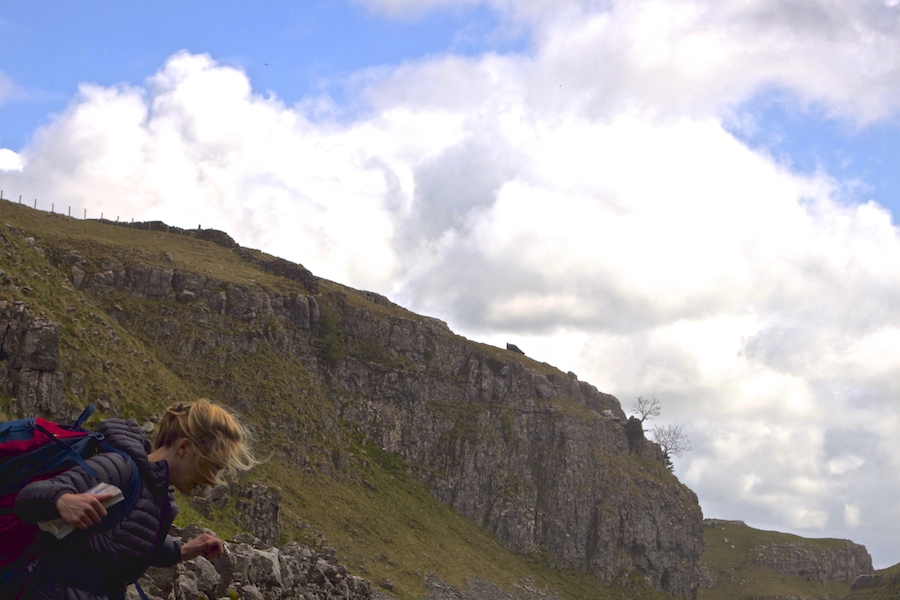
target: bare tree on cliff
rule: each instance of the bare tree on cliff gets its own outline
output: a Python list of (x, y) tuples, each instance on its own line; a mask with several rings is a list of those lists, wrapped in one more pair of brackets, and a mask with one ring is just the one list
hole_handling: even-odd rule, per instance
[(661, 411), (658, 400), (654, 397), (648, 399), (641, 396), (638, 396), (632, 404), (632, 411), (637, 415), (640, 422), (642, 423), (649, 419), (651, 419), (660, 415)]
[(679, 425), (655, 426), (653, 432), (654, 441), (659, 444), (665, 455), (666, 459), (666, 465), (670, 470), (674, 467), (671, 461), (672, 456), (681, 457), (684, 452), (692, 450), (689, 439)]
[[(665, 455), (665, 463), (668, 469), (673, 469), (672, 456), (678, 457), (682, 456), (684, 452), (692, 450), (689, 439), (679, 425), (669, 425), (665, 426), (654, 426), (653, 431), (653, 441), (659, 445)], [(655, 397), (645, 398), (639, 395), (632, 404), (632, 412), (636, 415), (629, 418), (626, 428), (632, 450), (636, 445), (636, 436), (643, 437), (643, 423), (660, 415), (661, 409), (659, 402)]]

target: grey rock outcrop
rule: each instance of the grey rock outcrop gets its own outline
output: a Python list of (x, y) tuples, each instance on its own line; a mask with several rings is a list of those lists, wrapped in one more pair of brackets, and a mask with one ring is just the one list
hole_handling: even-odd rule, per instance
[(65, 374), (57, 371), (59, 348), (59, 324), (43, 319), (33, 318), (30, 314), (27, 305), (21, 301), (11, 303), (0, 299), (0, 380), (4, 392), (17, 399), (18, 416), (45, 414), (63, 415), (68, 412), (65, 400)]
[(839, 547), (825, 548), (806, 543), (770, 542), (756, 546), (751, 551), (751, 563), (775, 573), (799, 576), (811, 581), (823, 582), (828, 580), (845, 581), (854, 581), (862, 574), (867, 574), (873, 572), (872, 559), (865, 547), (846, 540), (841, 541), (835, 540)]
[(259, 286), (228, 284), (206, 275), (176, 271), (171, 268), (139, 262), (127, 266), (113, 258), (101, 263), (99, 272), (85, 276), (83, 260), (75, 253), (69, 253), (68, 258), (70, 280), (74, 286), (101, 294), (113, 289), (141, 298), (173, 300), (182, 303), (188, 303), (196, 299), (202, 302), (205, 311), (242, 320), (264, 323), (273, 318), (285, 321), (302, 330), (316, 330), (318, 326), (319, 312), (315, 297), (297, 293), (285, 295), (267, 291)]
[[(139, 581), (141, 587), (151, 600), (205, 600), (209, 598), (223, 598), (303, 600), (369, 600), (372, 596), (372, 584), (363, 578), (351, 574), (332, 556), (322, 554), (310, 547), (294, 543), (279, 547), (264, 544), (250, 535), (240, 540), (225, 543), (225, 554), (221, 557), (208, 560), (202, 557), (168, 568), (151, 568)], [(172, 533), (187, 541), (205, 530), (192, 526), (181, 532), (176, 530)], [(139, 594), (131, 586), (125, 596), (130, 600), (139, 600)]]
[[(394, 597), (376, 589), (368, 580), (351, 574), (330, 552), (323, 553), (302, 544), (290, 543), (281, 547), (269, 546), (250, 536), (241, 536), (238, 540), (226, 543), (223, 557), (209, 560), (202, 557), (168, 568), (152, 568), (138, 581), (150, 600), (205, 600), (209, 598), (221, 598), (305, 600), (390, 600)], [(423, 579), (427, 590), (423, 600), (562, 600), (555, 592), (538, 588), (531, 581), (522, 581), (505, 590), (490, 582), (480, 579), (471, 579), (464, 588), (457, 588), (429, 572)], [(182, 531), (175, 529), (172, 534), (187, 540), (206, 530), (192, 526)], [(131, 586), (126, 594), (127, 600), (140, 600), (137, 591)]]

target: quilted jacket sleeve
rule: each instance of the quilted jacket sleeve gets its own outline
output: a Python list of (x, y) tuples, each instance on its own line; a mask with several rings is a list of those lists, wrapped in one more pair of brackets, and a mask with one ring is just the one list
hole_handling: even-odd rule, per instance
[(172, 537), (167, 535), (163, 543), (157, 549), (151, 560), (152, 565), (160, 567), (169, 567), (173, 566), (181, 561), (181, 542)]
[(81, 466), (77, 466), (53, 478), (32, 483), (24, 487), (17, 496), (14, 508), (15, 513), (23, 522), (30, 523), (58, 518), (59, 516), (56, 506), (57, 498), (66, 493), (83, 493), (102, 481), (116, 486), (122, 489), (131, 476), (134, 463), (115, 453), (102, 453), (88, 459), (87, 462), (97, 474), (98, 478), (91, 477)]

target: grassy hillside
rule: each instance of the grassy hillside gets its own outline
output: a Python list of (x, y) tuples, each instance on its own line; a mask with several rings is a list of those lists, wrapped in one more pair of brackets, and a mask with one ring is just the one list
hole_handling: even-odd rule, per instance
[(810, 581), (802, 577), (773, 573), (751, 562), (754, 548), (779, 543), (801, 544), (824, 549), (835, 549), (845, 542), (841, 540), (823, 539), (809, 539), (783, 533), (758, 530), (739, 523), (722, 522), (726, 523), (717, 527), (706, 527), (704, 533), (706, 548), (701, 561), (701, 568), (705, 570), (707, 578), (715, 582), (712, 587), (701, 586), (698, 600), (728, 600), (776, 598), (841, 599), (848, 593), (852, 582), (828, 581), (824, 582)]
[[(238, 323), (227, 333), (244, 341), (247, 349), (215, 348), (215, 323), (192, 322), (186, 308), (174, 302), (151, 301), (113, 292), (100, 298), (75, 289), (68, 281), (67, 255), (76, 250), (92, 266), (114, 256), (208, 276), (224, 282), (253, 283), (285, 293), (304, 293), (302, 284), (263, 272), (230, 250), (192, 237), (78, 220), (0, 201), (0, 268), (9, 282), (0, 284), (0, 303), (26, 302), (31, 316), (60, 323), (60, 371), (66, 373), (66, 398), (74, 413), (90, 401), (100, 408), (97, 420), (114, 414), (146, 420), (168, 404), (203, 397), (220, 398), (224, 389), (258, 434), (258, 453), (270, 459), (248, 478), (282, 490), (283, 538), (320, 544), (319, 531), (351, 571), (375, 582), (390, 579), (399, 599), (422, 598), (424, 574), (431, 572), (460, 588), (475, 576), (507, 588), (524, 579), (569, 599), (649, 599), (666, 597), (646, 586), (638, 574), (623, 574), (618, 586), (606, 587), (584, 574), (558, 569), (544, 556), (522, 556), (508, 552), (479, 527), (433, 499), (399, 459), (364, 443), (352, 426), (333, 413), (329, 400), (300, 362), (275, 355), (261, 342), (267, 333)], [(195, 519), (229, 537), (238, 531), (234, 516), (226, 509), (203, 521), (182, 497), (180, 523)], [(0, 394), (0, 419), (13, 417), (12, 396)], [(365, 296), (324, 281), (323, 290), (340, 288), (355, 302), (366, 302)], [(276, 420), (282, 433), (268, 436)], [(327, 314), (327, 293), (322, 293), (322, 311)], [(340, 344), (340, 340), (323, 338), (322, 344)], [(176, 336), (182, 345), (165, 344)]]

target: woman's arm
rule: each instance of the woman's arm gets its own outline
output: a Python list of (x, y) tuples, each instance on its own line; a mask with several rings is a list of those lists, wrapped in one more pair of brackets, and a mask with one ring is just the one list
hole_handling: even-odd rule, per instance
[(151, 559), (151, 565), (161, 567), (169, 567), (173, 566), (182, 560), (181, 555), (182, 542), (169, 535), (167, 535), (162, 544), (157, 547)]
[(202, 533), (181, 546), (181, 560), (190, 560), (202, 555), (206, 558), (218, 558), (222, 556), (224, 552), (224, 543), (218, 538), (212, 535), (206, 533)]
[(57, 498), (55, 506), (60, 517), (65, 523), (79, 529), (85, 529), (98, 522), (108, 514), (103, 503), (116, 495), (112, 491), (97, 495), (89, 493), (72, 494), (64, 493)]
[(103, 453), (90, 458), (87, 462), (97, 474), (99, 481), (86, 473), (80, 465), (50, 479), (31, 483), (20, 491), (15, 502), (14, 511), (23, 522), (32, 523), (43, 520), (49, 520), (61, 517), (67, 523), (83, 529), (99, 520), (98, 512), (101, 518), (106, 512), (101, 503), (110, 496), (96, 496), (84, 493), (100, 481), (121, 487), (129, 480), (132, 470), (132, 462), (115, 453)]
[(224, 544), (221, 539), (206, 533), (202, 533), (186, 542), (181, 542), (169, 535), (156, 551), (151, 562), (154, 566), (169, 567), (183, 561), (191, 560), (201, 555), (208, 559), (221, 557), (224, 552)]

